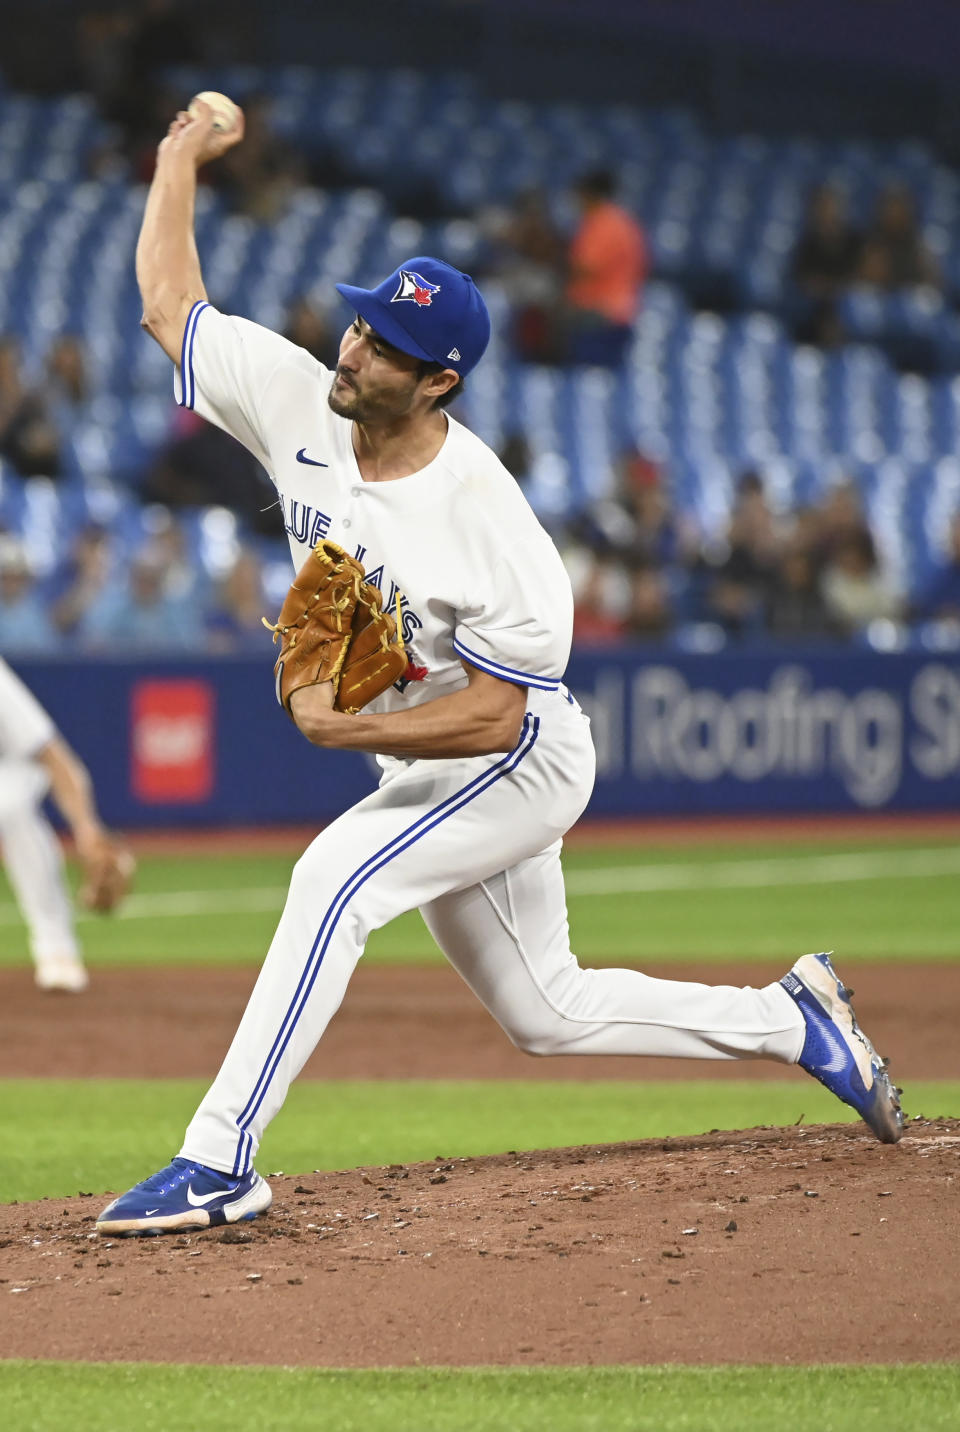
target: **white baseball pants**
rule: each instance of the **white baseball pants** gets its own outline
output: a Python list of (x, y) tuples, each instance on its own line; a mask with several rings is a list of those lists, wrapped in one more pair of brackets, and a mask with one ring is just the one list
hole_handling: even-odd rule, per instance
[(587, 719), (563, 694), (532, 694), (518, 745), (507, 755), (457, 760), (422, 760), (396, 764), (379, 788), (318, 835), (294, 867), (287, 902), (254, 990), (220, 1072), (187, 1130), (181, 1155), (236, 1176), (248, 1171), (263, 1133), (338, 1007), (370, 933), (405, 911), (419, 907), (440, 948), (515, 1043), (531, 1053), (644, 1054), (726, 1059), (760, 1057), (796, 1063), (803, 1043), (803, 1020), (795, 1003), (777, 983), (758, 990), (653, 979), (630, 969), (581, 970), (570, 948), (560, 857), (561, 836), (581, 814), (593, 786), (594, 760)]

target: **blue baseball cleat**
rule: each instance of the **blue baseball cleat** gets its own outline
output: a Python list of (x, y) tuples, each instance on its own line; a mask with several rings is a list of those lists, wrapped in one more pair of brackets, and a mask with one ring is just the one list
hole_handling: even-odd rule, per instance
[(798, 1064), (859, 1113), (880, 1141), (895, 1144), (902, 1136), (904, 1119), (899, 1100), (901, 1091), (892, 1084), (887, 1072), (888, 1061), (881, 1058), (858, 1025), (853, 1010), (850, 991), (839, 981), (827, 952), (802, 956), (780, 982), (798, 1005), (806, 1022), (806, 1037)]
[(203, 1228), (253, 1219), (271, 1206), (272, 1192), (265, 1180), (253, 1170), (240, 1179), (177, 1156), (171, 1163), (110, 1203), (97, 1218), (96, 1229), (101, 1233), (146, 1235)]

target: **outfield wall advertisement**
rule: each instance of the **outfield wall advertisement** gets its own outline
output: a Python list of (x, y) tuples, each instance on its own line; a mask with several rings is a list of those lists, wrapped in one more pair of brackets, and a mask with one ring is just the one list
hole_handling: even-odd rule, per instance
[[(589, 812), (605, 816), (693, 814), (945, 810), (960, 808), (960, 658), (846, 651), (748, 651), (695, 656), (635, 647), (575, 652), (566, 681), (591, 719), (598, 756), (597, 784)], [(313, 750), (276, 706), (270, 663), (247, 657), (218, 659), (201, 667), (181, 660), (145, 663), (14, 663), (91, 767), (106, 819), (126, 827), (326, 821), (374, 787), (374, 764), (362, 756)]]
[(960, 662), (855, 653), (820, 655), (722, 655), (665, 659), (625, 652), (575, 656), (569, 672), (569, 685), (591, 717), (598, 756), (598, 776), (593, 808), (602, 813), (681, 812), (941, 809), (960, 806)]

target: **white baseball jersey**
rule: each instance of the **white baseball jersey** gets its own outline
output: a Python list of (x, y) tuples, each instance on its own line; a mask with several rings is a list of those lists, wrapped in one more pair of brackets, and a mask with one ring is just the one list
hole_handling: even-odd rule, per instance
[(56, 734), (56, 729), (50, 717), (25, 685), (1, 657), (0, 660), (0, 758), (8, 760), (31, 760)]
[(176, 398), (239, 439), (264, 466), (277, 487), (294, 565), (298, 569), (318, 539), (329, 537), (357, 557), (391, 613), (401, 601), (403, 637), (416, 664), (428, 668), (426, 680), (388, 690), (367, 709), (389, 712), (465, 685), (461, 659), (500, 678), (546, 692), (557, 690), (568, 660), (572, 633), (572, 592), (562, 561), (513, 479), (486, 444), (450, 417), (442, 450), (427, 467), (400, 480), (368, 482), (361, 477), (352, 446), (352, 421), (334, 414), (326, 403), (333, 374), (312, 356), (275, 333), (242, 318), (225, 316), (203, 301), (195, 306), (186, 325)]

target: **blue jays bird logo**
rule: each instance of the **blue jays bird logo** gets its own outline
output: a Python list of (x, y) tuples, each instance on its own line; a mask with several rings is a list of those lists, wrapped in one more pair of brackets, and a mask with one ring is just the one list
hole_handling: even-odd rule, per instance
[(410, 301), (414, 302), (419, 306), (431, 306), (433, 295), (440, 291), (440, 285), (430, 282), (414, 271), (400, 270), (400, 285), (390, 302)]

